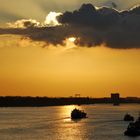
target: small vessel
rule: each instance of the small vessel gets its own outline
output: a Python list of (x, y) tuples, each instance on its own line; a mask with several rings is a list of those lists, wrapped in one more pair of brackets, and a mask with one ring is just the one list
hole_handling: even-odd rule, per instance
[(134, 137), (139, 136), (140, 136), (140, 117), (138, 117), (138, 119), (133, 123), (131, 123), (129, 124), (127, 129), (124, 133), (125, 135)]
[(87, 114), (86, 112), (85, 114), (85, 112), (75, 108), (71, 113), (71, 119), (79, 119), (86, 118)]
[(126, 114), (124, 117), (124, 121), (134, 121), (134, 117), (129, 114)]

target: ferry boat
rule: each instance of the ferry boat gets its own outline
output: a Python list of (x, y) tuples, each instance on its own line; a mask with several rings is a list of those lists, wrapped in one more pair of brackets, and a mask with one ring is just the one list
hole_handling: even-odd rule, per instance
[(85, 112), (75, 108), (71, 113), (71, 119), (79, 119), (86, 118), (87, 117), (87, 113), (85, 113)]

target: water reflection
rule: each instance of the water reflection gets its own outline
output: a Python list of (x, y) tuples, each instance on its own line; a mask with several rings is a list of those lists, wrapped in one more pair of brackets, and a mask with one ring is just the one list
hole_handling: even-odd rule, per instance
[[(124, 114), (128, 112), (134, 116), (137, 117), (139, 111), (140, 105), (133, 105), (122, 105), (117, 108), (111, 105), (102, 105), (80, 106), (74, 106), (76, 105), (68, 106), (47, 107), (41, 108), (0, 108), (0, 139), (5, 140), (14, 140), (18, 139), (27, 140), (83, 140), (131, 140), (123, 135), (124, 130), (126, 129), (128, 125), (126, 122), (122, 121)], [(71, 112), (74, 108), (79, 108), (77, 109), (83, 110), (88, 113), (88, 118), (76, 122), (71, 120), (70, 116)], [(139, 140), (139, 136), (138, 139), (136, 138), (135, 140)]]
[[(62, 117), (62, 115), (64, 119), (60, 122), (59, 122), (55, 128), (55, 134), (59, 134), (59, 139), (62, 140), (60, 139), (67, 140), (65, 139), (72, 140), (83, 140), (84, 135), (85, 137), (86, 130), (85, 132), (86, 127), (84, 123), (80, 120), (71, 120), (71, 111), (76, 108), (82, 110), (82, 106), (72, 105), (68, 106), (64, 106), (60, 107), (60, 110), (59, 117)], [(61, 133), (61, 137), (60, 135)]]
[(65, 121), (68, 122), (66, 121), (71, 121), (71, 114), (72, 110), (76, 108), (81, 110), (82, 108), (82, 106), (74, 105), (70, 105), (68, 106), (63, 106), (60, 108), (60, 112), (59, 115), (64, 116), (65, 119), (63, 120)]

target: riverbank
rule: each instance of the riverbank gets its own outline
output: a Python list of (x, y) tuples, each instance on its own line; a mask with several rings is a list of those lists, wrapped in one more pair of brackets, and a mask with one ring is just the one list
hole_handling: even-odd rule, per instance
[[(53, 106), (70, 105), (79, 105), (96, 104), (104, 104), (102, 103), (109, 104), (113, 104), (113, 102), (111, 98), (97, 98), (81, 97), (59, 97), (54, 98), (46, 97), (28, 97), (12, 96), (7, 96), (5, 97), (1, 96), (0, 99), (0, 107), (34, 107), (49, 106)], [(136, 103), (140, 104), (140, 98), (120, 98), (119, 103)]]

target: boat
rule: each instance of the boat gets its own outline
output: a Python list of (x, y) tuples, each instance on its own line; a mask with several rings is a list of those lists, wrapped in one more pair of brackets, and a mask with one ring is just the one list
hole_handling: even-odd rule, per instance
[(129, 124), (127, 130), (123, 133), (127, 136), (136, 137), (136, 136), (140, 136), (140, 117), (138, 117), (138, 119), (134, 122), (132, 124), (132, 122)]
[(87, 113), (85, 113), (85, 112), (75, 108), (71, 113), (71, 119), (79, 119), (86, 118), (87, 117)]
[(134, 121), (134, 117), (129, 114), (126, 114), (124, 117), (124, 121)]

